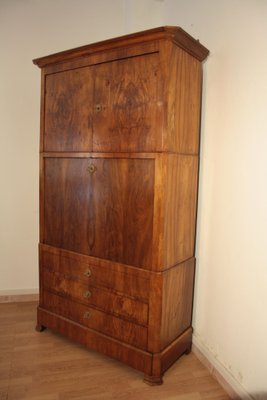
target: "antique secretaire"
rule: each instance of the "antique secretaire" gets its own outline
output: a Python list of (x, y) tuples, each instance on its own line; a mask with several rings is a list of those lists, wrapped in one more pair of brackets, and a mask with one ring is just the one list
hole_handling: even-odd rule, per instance
[(42, 70), (40, 162), (40, 243), (39, 247), (40, 297), (38, 311), (37, 330), (47, 327), (91, 348), (115, 358), (143, 372), (148, 383), (161, 384), (164, 371), (182, 354), (190, 351), (192, 335), (191, 324), (195, 261), (194, 257), (199, 154), (200, 109), (201, 101), (202, 61), (208, 56), (208, 50), (178, 27), (162, 27), (77, 48), (34, 60)]

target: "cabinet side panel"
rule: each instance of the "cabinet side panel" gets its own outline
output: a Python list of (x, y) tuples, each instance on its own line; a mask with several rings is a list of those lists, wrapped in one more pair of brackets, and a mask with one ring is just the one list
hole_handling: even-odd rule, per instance
[(167, 172), (165, 198), (164, 245), (164, 262), (163, 269), (173, 266), (194, 256), (196, 216), (197, 191), (198, 173), (198, 156), (173, 155), (168, 155), (167, 166)]
[(162, 309), (161, 328), (161, 350), (167, 346), (187, 329), (191, 326), (194, 278), (195, 263), (195, 259), (193, 258), (167, 271), (163, 275)]
[(149, 298), (149, 310), (148, 333), (148, 351), (155, 353), (159, 353), (161, 349), (161, 341), (160, 330), (162, 315), (162, 297), (163, 277), (163, 273), (151, 273), (150, 283)]
[(184, 51), (173, 45), (170, 62), (169, 71), (169, 77), (167, 86), (168, 90), (168, 114), (167, 119), (168, 133), (168, 137), (167, 141), (169, 150), (184, 154), (198, 154), (199, 150), (199, 135), (200, 115), (201, 95), (202, 73), (201, 63), (196, 59)]
[(165, 192), (167, 161), (167, 157), (161, 153), (156, 156), (155, 166), (154, 193), (154, 202), (153, 225), (153, 249), (151, 270), (155, 271), (160, 271), (162, 270), (164, 250), (164, 228), (165, 208), (164, 204), (165, 198)]

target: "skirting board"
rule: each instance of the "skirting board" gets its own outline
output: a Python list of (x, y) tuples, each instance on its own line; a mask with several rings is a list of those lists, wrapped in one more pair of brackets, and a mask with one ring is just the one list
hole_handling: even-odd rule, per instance
[(0, 289), (0, 303), (6, 303), (25, 302), (38, 301), (39, 299), (39, 294), (38, 289), (30, 289), (28, 290), (15, 290), (1, 291)]
[(245, 390), (222, 365), (207, 348), (204, 347), (197, 338), (193, 334), (193, 338), (192, 351), (196, 356), (209, 371), (212, 376), (217, 380), (227, 393), (231, 399), (236, 400), (254, 400)]

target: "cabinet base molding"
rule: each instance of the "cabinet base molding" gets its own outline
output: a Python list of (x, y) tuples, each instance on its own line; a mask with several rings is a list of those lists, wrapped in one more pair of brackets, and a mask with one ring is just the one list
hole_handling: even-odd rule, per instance
[(162, 375), (158, 376), (154, 376), (146, 375), (145, 373), (143, 381), (147, 384), (151, 386), (155, 386), (163, 384), (163, 377)]
[(144, 382), (150, 385), (159, 385), (163, 383), (162, 377), (165, 371), (183, 354), (188, 352), (191, 347), (192, 333), (192, 328), (188, 329), (160, 353), (153, 354), (139, 349), (90, 329), (58, 315), (52, 313), (38, 306), (37, 313), (37, 323), (36, 330), (40, 332), (48, 328), (73, 340), (90, 348), (122, 362), (144, 373)]

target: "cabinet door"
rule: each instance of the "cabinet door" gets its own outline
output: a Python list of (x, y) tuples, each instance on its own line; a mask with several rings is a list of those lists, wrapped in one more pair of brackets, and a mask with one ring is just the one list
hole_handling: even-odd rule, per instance
[(45, 158), (44, 171), (44, 243), (57, 247), (66, 249), (81, 253), (88, 254), (89, 234), (88, 225), (89, 227), (91, 195), (92, 196), (89, 184), (89, 175), (87, 171), (88, 163), (88, 159), (68, 158)]
[(130, 159), (100, 158), (96, 159), (48, 158), (45, 163), (44, 202), (44, 243), (80, 253), (117, 262), (140, 267), (150, 268), (152, 255), (154, 187), (154, 159)]
[(92, 116), (93, 94), (93, 85), (91, 69), (87, 68), (80, 68), (68, 71), (47, 75), (45, 81), (45, 114), (44, 137), (44, 151), (92, 151)]
[(158, 53), (154, 53), (122, 60), (104, 63), (93, 68), (94, 72), (95, 86), (94, 96), (93, 141), (93, 151), (161, 151), (162, 141), (163, 107), (163, 95), (161, 74)]

